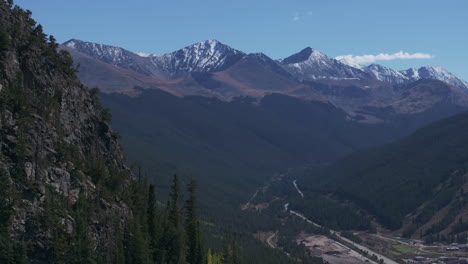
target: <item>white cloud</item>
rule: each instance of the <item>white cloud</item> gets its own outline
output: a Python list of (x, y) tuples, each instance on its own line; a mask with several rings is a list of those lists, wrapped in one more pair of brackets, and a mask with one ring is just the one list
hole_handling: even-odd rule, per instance
[(293, 21), (298, 21), (302, 18), (297, 14), (295, 16), (294, 14)]
[(411, 54), (406, 52), (401, 51), (393, 54), (382, 53), (375, 55), (370, 55), (354, 56), (350, 54), (348, 55), (344, 55), (335, 57), (336, 60), (345, 61), (352, 64), (363, 64), (372, 63), (378, 61), (383, 61), (401, 59), (429, 59), (434, 57), (433, 55), (425, 53), (415, 53)]

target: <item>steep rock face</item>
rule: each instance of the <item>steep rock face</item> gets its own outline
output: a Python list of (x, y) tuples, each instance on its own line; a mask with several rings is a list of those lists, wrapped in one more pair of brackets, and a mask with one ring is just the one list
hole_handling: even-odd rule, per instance
[(3, 184), (2, 199), (9, 201), (13, 209), (11, 217), (11, 236), (28, 248), (28, 257), (31, 263), (50, 263), (50, 256), (58, 255), (57, 250), (59, 238), (76, 235), (78, 222), (83, 220), (88, 230), (82, 233), (91, 240), (89, 246), (99, 252), (103, 261), (115, 263), (119, 230), (123, 230), (133, 214), (123, 198), (123, 189), (132, 183), (130, 174), (124, 165), (116, 134), (110, 129), (110, 118), (108, 112), (104, 111), (97, 100), (96, 91), (91, 91), (80, 84), (71, 65), (72, 61), (68, 54), (56, 52), (57, 45), (53, 40), (47, 41), (40, 25), (30, 18), (30, 12), (26, 12), (17, 7), (13, 8), (3, 1), (0, 2), (0, 177)]

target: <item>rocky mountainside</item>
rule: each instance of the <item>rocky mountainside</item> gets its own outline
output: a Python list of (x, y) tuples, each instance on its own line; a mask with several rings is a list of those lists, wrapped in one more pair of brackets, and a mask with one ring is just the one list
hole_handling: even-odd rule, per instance
[(216, 40), (208, 40), (194, 44), (174, 52), (162, 55), (155, 55), (149, 56), (154, 66), (167, 73), (169, 77), (174, 78), (183, 77), (192, 72), (214, 72), (223, 70), (229, 67), (242, 58), (246, 54), (225, 45)]
[[(63, 43), (64, 46), (102, 61), (119, 67), (132, 70), (150, 76), (168, 79), (183, 78), (194, 72), (217, 72), (225, 70), (232, 66), (247, 54), (232, 48), (216, 40), (208, 40), (191, 45), (171, 53), (161, 55), (138, 53), (134, 53), (121, 48), (73, 39)], [(440, 80), (463, 89), (468, 89), (468, 83), (460, 79), (441, 67), (422, 67), (418, 69), (410, 69), (402, 71), (398, 71), (376, 64), (367, 66), (352, 64), (344, 60), (338, 60), (329, 57), (317, 50), (308, 47), (286, 58), (275, 61), (278, 66), (282, 67), (296, 79), (301, 80), (315, 81), (360, 80), (366, 83), (377, 81), (389, 84), (407, 83), (423, 79), (431, 79)], [(269, 65), (273, 60), (269, 58), (264, 62)]]
[(326, 79), (339, 80), (368, 79), (369, 77), (366, 73), (356, 68), (350, 66), (332, 58), (330, 58), (317, 50), (308, 47), (297, 53), (284, 59), (277, 60), (288, 72), (302, 80), (315, 80)]
[(468, 90), (468, 83), (465, 81), (460, 79), (448, 71), (441, 67), (422, 67), (418, 69), (410, 69), (403, 71), (399, 71), (407, 77), (409, 81), (413, 81), (423, 79), (432, 79), (439, 80), (466, 90)]
[(124, 254), (122, 242), (124, 232), (132, 222), (135, 211), (129, 197), (135, 183), (124, 163), (116, 134), (110, 129), (110, 114), (100, 106), (95, 90), (90, 90), (82, 85), (76, 76), (71, 57), (65, 52), (56, 53), (58, 45), (52, 37), (48, 38), (42, 31), (42, 27), (33, 20), (29, 11), (25, 11), (4, 1), (0, 1), (0, 233), (0, 263), (94, 263), (98, 260), (102, 263), (120, 263)]
[[(452, 109), (468, 107), (468, 92), (466, 83), (440, 67), (425, 67), (403, 71), (398, 71), (375, 64), (367, 66), (357, 65), (331, 58), (320, 52), (311, 48), (307, 48), (287, 58), (276, 61), (261, 53), (245, 54), (215, 40), (207, 40), (168, 54), (160, 55), (135, 53), (119, 48), (75, 40), (70, 40), (60, 47), (70, 52), (76, 63), (80, 65), (78, 76), (83, 83), (91, 87), (98, 87), (105, 93), (117, 92), (135, 96), (142, 91), (134, 88), (160, 89), (180, 97), (193, 96), (214, 97), (224, 101), (230, 101), (240, 96), (252, 97), (258, 100), (272, 93), (278, 93), (306, 100), (330, 102), (345, 110), (355, 121), (372, 123), (386, 121), (393, 117), (390, 113), (417, 114), (442, 104), (453, 105)], [(415, 83), (422, 79), (426, 80), (423, 85)]]
[(160, 55), (150, 54), (134, 53), (121, 48), (72, 39), (62, 44), (64, 46), (104, 62), (123, 68), (135, 71), (144, 75), (166, 79), (173, 79), (186, 77), (193, 72), (212, 72), (224, 70), (242, 58), (245, 54), (226, 45), (216, 40), (208, 40), (191, 45), (171, 53)]

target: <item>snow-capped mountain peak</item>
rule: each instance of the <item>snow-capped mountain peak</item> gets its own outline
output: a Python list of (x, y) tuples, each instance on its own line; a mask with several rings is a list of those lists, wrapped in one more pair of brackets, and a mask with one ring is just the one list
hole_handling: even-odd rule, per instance
[(160, 67), (160, 69), (169, 73), (171, 77), (178, 77), (191, 72), (211, 72), (223, 70), (232, 65), (246, 55), (244, 53), (234, 49), (216, 40), (208, 40), (193, 44), (171, 53), (155, 56), (151, 58), (152, 61), (155, 66)]
[(285, 64), (293, 64), (305, 62), (309, 60), (321, 60), (331, 59), (319, 51), (314, 49), (310, 47), (307, 47), (302, 50), (301, 51), (286, 58), (278, 60), (280, 63)]
[(61, 45), (67, 48), (72, 49), (86, 55), (104, 62), (123, 68), (132, 70), (138, 72), (142, 74), (151, 76), (155, 74), (153, 69), (146, 67), (148, 66), (144, 62), (146, 58), (141, 53), (137, 54), (119, 47), (83, 41), (75, 39), (71, 39)]
[(206, 40), (183, 48), (174, 52), (160, 55), (139, 52), (135, 53), (118, 47), (72, 39), (64, 43), (63, 46), (72, 49), (89, 56), (113, 65), (128, 69), (134, 70), (145, 75), (161, 78), (176, 78), (183, 77), (193, 72), (211, 72), (223, 70), (232, 65), (247, 54), (234, 49), (216, 40), (212, 39)]
[(74, 50), (94, 58), (113, 65), (138, 72), (144, 75), (169, 79), (186, 77), (193, 72), (213, 72), (225, 70), (233, 65), (243, 58), (255, 59), (259, 62), (280, 67), (299, 80), (376, 80), (388, 83), (405, 83), (425, 79), (436, 79), (464, 89), (468, 91), (468, 83), (458, 78), (454, 75), (441, 67), (422, 67), (418, 69), (411, 69), (398, 71), (376, 64), (366, 66), (353, 64), (348, 61), (331, 58), (317, 50), (310, 47), (305, 48), (299, 52), (286, 58), (275, 61), (260, 53), (247, 55), (216, 40), (212, 39), (199, 42), (170, 53), (159, 55), (138, 52), (134, 53), (119, 47), (72, 39), (62, 44), (64, 48)]
[(132, 53), (121, 48), (102, 44), (98, 44), (90, 42), (87, 42), (75, 39), (72, 39), (62, 44), (65, 46), (76, 50), (87, 55), (91, 56), (112, 64), (117, 65), (123, 63), (130, 58)]
[(351, 58), (347, 57), (341, 57), (339, 58), (334, 58), (336, 59), (344, 64), (345, 64), (352, 67), (362, 70), (366, 67), (365, 66), (357, 63), (352, 60)]
[(435, 79), (440, 80), (455, 86), (468, 90), (468, 83), (465, 81), (460, 79), (442, 67), (438, 66), (433, 67), (429, 66), (425, 66), (427, 67), (422, 67), (417, 70), (411, 69), (401, 72), (412, 76), (412, 79)]
[(141, 57), (153, 57), (158, 55), (155, 54), (141, 52), (138, 52), (134, 53)]
[(400, 72), (394, 70), (383, 66), (378, 64), (372, 64), (366, 67), (362, 66), (362, 68), (361, 68), (364, 72), (368, 73), (371, 78), (381, 81), (385, 82), (394, 83), (403, 83), (409, 80), (409, 78)]
[(335, 80), (346, 79), (358, 79), (365, 78), (365, 73), (359, 69), (350, 66), (335, 59), (329, 57), (317, 50), (309, 47), (307, 47), (299, 52), (284, 59), (277, 60), (287, 71), (303, 80), (331, 79)]

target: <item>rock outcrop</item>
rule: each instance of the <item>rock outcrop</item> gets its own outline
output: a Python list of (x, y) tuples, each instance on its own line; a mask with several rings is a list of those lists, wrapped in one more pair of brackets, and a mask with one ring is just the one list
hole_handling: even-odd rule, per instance
[[(84, 87), (76, 77), (71, 58), (66, 52), (57, 52), (57, 45), (52, 37), (47, 37), (42, 31), (42, 27), (31, 18), (31, 13), (4, 1), (0, 1), (0, 177), (4, 190), (0, 196), (12, 209), (7, 225), (12, 240), (28, 248), (27, 254), (31, 263), (51, 263), (50, 256), (59, 254), (57, 247), (66, 244), (78, 247), (73, 241), (81, 232), (89, 241), (89, 246), (104, 262), (113, 263), (119, 249), (120, 236), (132, 217), (132, 210), (123, 192), (134, 183), (126, 166), (117, 140), (119, 136), (110, 129), (110, 114), (100, 106), (95, 90)], [(77, 230), (79, 222), (83, 222), (84, 230)]]

